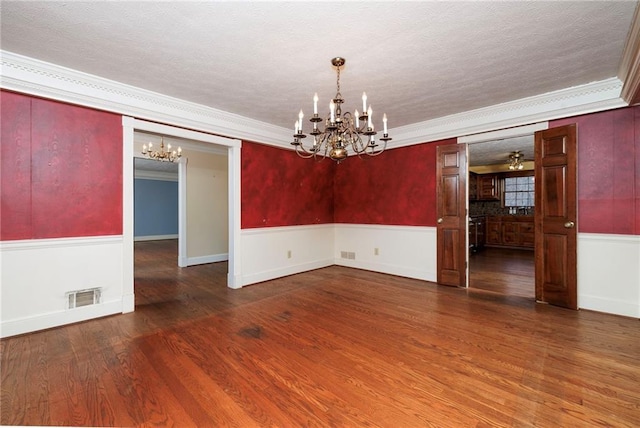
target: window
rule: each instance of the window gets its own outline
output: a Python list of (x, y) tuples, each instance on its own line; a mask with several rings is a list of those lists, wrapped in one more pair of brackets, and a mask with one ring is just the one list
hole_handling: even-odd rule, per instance
[(504, 179), (504, 203), (505, 207), (533, 207), (535, 202), (534, 195), (534, 176), (524, 176), (522, 177), (508, 177)]

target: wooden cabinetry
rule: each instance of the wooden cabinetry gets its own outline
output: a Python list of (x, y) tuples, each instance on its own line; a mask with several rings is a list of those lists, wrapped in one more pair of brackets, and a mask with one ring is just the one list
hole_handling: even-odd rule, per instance
[(469, 199), (473, 201), (478, 199), (478, 182), (477, 180), (478, 174), (471, 172), (469, 172), (469, 177), (468, 175), (469, 183)]
[(514, 247), (533, 248), (535, 235), (533, 218), (525, 216), (494, 216), (487, 218), (487, 232), (486, 241), (487, 245)]
[(501, 245), (502, 239), (501, 221), (499, 217), (489, 217), (486, 222), (486, 243), (489, 245)]
[(469, 196), (471, 200), (500, 200), (500, 180), (496, 174), (486, 174), (478, 175), (474, 174), (473, 177), (470, 173), (469, 178)]

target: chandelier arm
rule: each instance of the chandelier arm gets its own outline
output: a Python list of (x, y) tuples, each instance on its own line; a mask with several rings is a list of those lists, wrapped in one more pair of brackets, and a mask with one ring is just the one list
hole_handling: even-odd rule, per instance
[(382, 149), (378, 151), (373, 152), (373, 147), (371, 152), (366, 152), (367, 155), (371, 157), (374, 157), (379, 155), (385, 151), (386, 149), (387, 143), (385, 140)]
[(315, 155), (316, 154), (311, 151), (307, 151), (302, 144), (302, 143), (295, 145), (295, 151), (298, 156), (304, 159), (308, 159), (315, 156)]

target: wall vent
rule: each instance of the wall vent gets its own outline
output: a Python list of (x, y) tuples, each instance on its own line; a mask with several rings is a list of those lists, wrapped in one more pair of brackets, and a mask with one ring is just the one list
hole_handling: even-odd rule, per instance
[(355, 252), (353, 252), (341, 251), (341, 258), (346, 259), (355, 260)]
[(68, 304), (68, 308), (70, 309), (78, 307), (93, 305), (100, 303), (101, 292), (99, 288), (92, 288), (94, 289), (77, 290), (66, 293), (67, 297)]

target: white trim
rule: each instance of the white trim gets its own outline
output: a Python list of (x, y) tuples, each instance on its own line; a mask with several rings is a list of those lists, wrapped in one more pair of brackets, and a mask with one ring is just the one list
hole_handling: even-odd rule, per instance
[(193, 257), (188, 257), (186, 260), (187, 266), (191, 266), (196, 265), (214, 263), (223, 261), (227, 261), (229, 257), (227, 252), (226, 253), (218, 254), (205, 256)]
[(169, 240), (179, 239), (178, 238), (178, 234), (169, 234), (167, 235), (154, 235), (138, 236), (134, 236), (134, 242), (145, 241)]
[[(291, 150), (291, 131), (287, 128), (273, 125), (109, 80), (13, 53), (0, 50), (2, 65), (0, 72), (0, 86), (6, 89), (150, 120), (241, 139), (259, 142)], [(469, 135), (622, 107), (628, 105), (621, 97), (622, 82), (616, 77), (605, 80), (551, 92), (391, 129), (390, 134), (394, 139), (388, 144), (388, 149), (397, 148), (432, 141)]]
[(229, 147), (228, 152), (228, 174), (229, 180), (228, 201), (229, 209), (228, 246), (229, 258), (227, 284), (229, 288), (237, 289), (243, 287), (242, 276), (242, 262), (241, 215), (241, 145)]
[(578, 233), (578, 304), (579, 308), (631, 317), (640, 318), (640, 236), (630, 235)]
[(114, 301), (104, 302), (99, 304), (64, 310), (17, 319), (2, 322), (0, 329), (2, 338), (13, 336), (60, 326), (125, 312), (124, 307), (124, 300), (116, 300)]
[(457, 138), (457, 144), (471, 144), (504, 139), (531, 135), (538, 131), (548, 129), (548, 122), (543, 122), (517, 127), (482, 133), (465, 136)]
[[(122, 220), (123, 234), (122, 269), (122, 286), (123, 306), (123, 312), (133, 312), (135, 308), (134, 281), (134, 249), (133, 245), (134, 233), (134, 151), (134, 129), (135, 119), (124, 116), (122, 117), (123, 135), (123, 174), (122, 178), (123, 194), (123, 216)], [(125, 296), (130, 296), (126, 299), (125, 300)]]
[(274, 227), (250, 228), (246, 229), (242, 229), (242, 235), (245, 236), (257, 235), (278, 234), (285, 232), (299, 232), (311, 230), (324, 229), (328, 227), (333, 227), (338, 224), (330, 223), (321, 223), (323, 224), (301, 225), (284, 226)]
[[(218, 136), (137, 119), (123, 117), (123, 122), (132, 125), (124, 128), (125, 139), (125, 149), (127, 153), (124, 158), (124, 167), (133, 170), (133, 142), (135, 130), (150, 132), (202, 142), (215, 144), (227, 147), (229, 155), (228, 189), (229, 199), (229, 263), (228, 288), (238, 288), (242, 285), (235, 281), (240, 275), (240, 199), (240, 155), (241, 141)], [(179, 174), (185, 174), (184, 180), (179, 180), (179, 254), (178, 265), (182, 267), (187, 264), (186, 251), (180, 252), (181, 245), (187, 245), (181, 237), (183, 232), (186, 232), (186, 188), (186, 165), (182, 159), (179, 165)], [(125, 200), (125, 204), (133, 205), (133, 178), (123, 179), (123, 185), (125, 189), (125, 193), (130, 200)], [(133, 209), (126, 211), (123, 223), (132, 229), (133, 225)], [(133, 248), (133, 236), (125, 236), (125, 248), (129, 245)], [(125, 283), (131, 281), (131, 293), (133, 293), (133, 268), (130, 277)], [(130, 290), (125, 287), (125, 295)], [(238, 242), (234, 241), (237, 236)], [(133, 253), (131, 259), (133, 264)]]
[(105, 236), (79, 237), (65, 238), (30, 239), (26, 240), (0, 241), (0, 251), (30, 250), (35, 249), (62, 248), (67, 247), (89, 246), (102, 245), (118, 244), (123, 242), (123, 235), (107, 235)]
[[(364, 224), (335, 224), (334, 251), (334, 264), (434, 282), (437, 278), (436, 266), (437, 260), (437, 247), (436, 228), (428, 226), (372, 225)], [(342, 258), (342, 251), (354, 253), (355, 259)]]
[(620, 97), (622, 82), (615, 77), (605, 80), (565, 89), (478, 109), (391, 129), (390, 134), (394, 139), (389, 143), (388, 148), (397, 148), (432, 141), (469, 135), (567, 117), (622, 107), (627, 105)]
[[(123, 292), (123, 268), (124, 238), (121, 234), (112, 236), (103, 236), (5, 241), (0, 243), (1, 254), (3, 263), (1, 273), (3, 303), (0, 335), (4, 337), (81, 321), (112, 314), (127, 312), (133, 307), (133, 296), (131, 292)], [(66, 292), (89, 288), (100, 288), (103, 301), (99, 304), (80, 308), (68, 309)]]
[(185, 101), (157, 93), (24, 56), (1, 50), (0, 86), (6, 89), (140, 118), (246, 140), (257, 141), (290, 149), (291, 132), (287, 129), (194, 103)]
[(326, 259), (291, 265), (270, 270), (266, 270), (251, 274), (247, 274), (242, 277), (243, 285), (249, 285), (271, 280), (274, 279), (292, 275), (330, 266), (335, 265), (333, 257)]
[(188, 226), (187, 219), (187, 172), (188, 158), (181, 158), (178, 164), (179, 168), (178, 169), (178, 267), (184, 267), (188, 266), (187, 257), (187, 230)]

